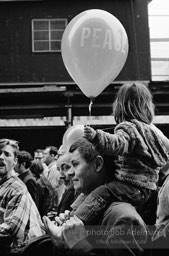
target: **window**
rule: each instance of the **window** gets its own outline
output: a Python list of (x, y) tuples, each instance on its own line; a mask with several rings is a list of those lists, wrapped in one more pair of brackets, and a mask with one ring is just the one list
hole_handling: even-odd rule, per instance
[[(152, 80), (156, 81), (159, 80), (169, 80), (169, 33), (167, 29), (166, 28), (166, 24), (169, 24), (169, 15), (162, 16), (160, 15), (153, 15), (149, 17), (149, 22), (151, 27), (150, 34), (151, 57), (152, 73)], [(160, 28), (157, 33), (157, 27), (161, 27)]]
[(32, 51), (35, 52), (60, 52), (61, 50), (61, 42), (63, 33), (67, 24), (67, 19), (33, 19), (32, 22)]
[(150, 37), (150, 42), (151, 58), (152, 80), (155, 81), (162, 81), (169, 80), (169, 32), (168, 28), (169, 22), (169, 4), (168, 0), (163, 0), (162, 4), (161, 1), (157, 0), (153, 0), (149, 5), (149, 15)]

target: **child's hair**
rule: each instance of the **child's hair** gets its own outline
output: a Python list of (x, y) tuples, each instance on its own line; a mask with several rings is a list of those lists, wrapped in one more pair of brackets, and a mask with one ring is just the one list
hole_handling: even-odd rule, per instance
[(147, 86), (141, 83), (137, 82), (133, 83), (131, 83), (125, 84), (121, 86), (118, 92), (115, 100), (113, 104), (113, 112), (116, 123), (119, 123), (123, 121), (129, 121), (133, 119), (136, 119), (145, 123), (149, 124), (152, 122), (154, 115), (154, 105), (152, 99), (152, 95)]

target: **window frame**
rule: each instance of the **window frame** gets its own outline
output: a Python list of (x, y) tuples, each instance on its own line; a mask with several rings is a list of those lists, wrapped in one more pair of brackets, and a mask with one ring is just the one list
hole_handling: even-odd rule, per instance
[[(164, 81), (169, 80), (169, 51), (166, 51), (166, 54), (163, 46), (168, 47), (165, 45), (169, 44), (169, 35), (168, 30), (165, 29), (165, 24), (168, 24), (169, 18), (169, 14), (157, 14), (149, 13), (148, 18), (149, 18), (150, 38), (150, 46), (151, 66), (151, 80), (154, 81)], [(156, 32), (156, 28), (158, 28), (158, 33)], [(160, 27), (163, 29), (159, 30), (159, 28)], [(159, 51), (161, 47), (162, 51)]]
[[(53, 43), (51, 42), (61, 42), (62, 38), (58, 40), (57, 39), (53, 40), (51, 38), (51, 32), (54, 31), (64, 31), (68, 23), (68, 19), (66, 18), (39, 18), (37, 19), (33, 19), (31, 20), (32, 34), (32, 52), (35, 53), (48, 53), (57, 52), (61, 52), (61, 48), (56, 50), (52, 50), (51, 44)], [(34, 32), (36, 32), (37, 31), (43, 31), (47, 32), (48, 31), (49, 35), (49, 39), (47, 40), (35, 40), (34, 37)], [(43, 22), (41, 21), (47, 21), (49, 23), (48, 26), (48, 30), (36, 30), (34, 28), (34, 22), (38, 22), (37, 21)], [(49, 43), (49, 49), (47, 50), (36, 50), (35, 47), (35, 42), (45, 42), (45, 41)], [(65, 24), (65, 28), (61, 29), (51, 29), (51, 22), (54, 21), (63, 21)]]

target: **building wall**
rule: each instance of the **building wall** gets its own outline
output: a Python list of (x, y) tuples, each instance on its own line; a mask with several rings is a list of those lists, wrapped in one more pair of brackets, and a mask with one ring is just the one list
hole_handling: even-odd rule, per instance
[[(79, 13), (88, 9), (103, 9), (113, 14), (123, 25), (127, 33), (129, 41), (129, 53), (125, 65), (116, 80), (117, 81), (144, 80), (149, 81), (151, 77), (150, 66), (150, 54), (149, 35), (147, 5), (147, 0), (90, 0), (52, 1), (35, 1), (0, 1), (0, 100), (0, 119), (4, 116), (7, 118), (19, 118), (32, 115), (36, 118), (38, 108), (38, 115), (56, 116), (61, 115), (61, 110), (58, 106), (64, 107), (67, 103), (67, 99), (63, 102), (63, 97), (55, 98), (56, 94), (51, 91), (43, 93), (38, 92), (26, 93), (25, 89), (26, 83), (30, 83), (34, 84), (38, 83), (63, 82), (63, 83), (72, 82), (72, 80), (63, 64), (61, 53), (33, 53), (32, 48), (31, 23), (32, 19), (57, 18), (67, 18), (69, 22)], [(66, 129), (66, 126), (44, 127), (35, 127), (31, 126), (19, 127), (15, 127), (0, 126), (1, 137), (13, 138), (20, 141), (21, 149), (29, 150), (32, 154), (36, 148), (43, 148), (47, 145), (54, 145), (59, 146), (62, 142), (62, 137)], [(88, 102), (85, 96), (80, 94), (71, 98), (71, 103), (75, 110), (76, 103), (78, 107), (76, 112), (80, 115), (88, 113)], [(94, 103), (100, 102), (107, 105), (109, 96), (112, 104), (112, 97), (107, 94), (105, 103), (101, 94)], [(23, 92), (16, 91), (17, 85), (22, 87), (22, 82), (24, 85)], [(101, 111), (97, 107), (93, 114), (101, 115)], [(8, 92), (2, 93), (2, 88), (6, 88), (8, 85)], [(105, 114), (111, 112), (103, 107)], [(53, 103), (51, 108), (46, 106)], [(38, 105), (36, 109), (35, 105)]]
[(0, 2), (0, 84), (5, 83), (26, 83), (31, 82), (35, 83), (42, 82), (61, 82), (72, 81), (65, 68), (62, 60), (61, 53), (32, 53), (31, 22), (32, 19), (55, 18), (67, 18), (68, 22), (81, 12), (90, 9), (103, 9), (113, 14), (123, 25), (127, 33), (129, 41), (129, 54), (124, 68), (116, 79), (117, 81), (142, 80), (149, 81), (151, 76), (150, 69), (150, 58), (149, 35), (148, 23), (147, 4), (147, 0), (89, 0), (79, 1), (73, 0), (68, 2), (62, 1), (26, 1)]

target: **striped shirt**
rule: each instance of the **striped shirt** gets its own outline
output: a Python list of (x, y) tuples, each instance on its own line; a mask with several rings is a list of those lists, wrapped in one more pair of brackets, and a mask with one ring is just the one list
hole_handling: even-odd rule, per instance
[(4, 183), (0, 185), (0, 236), (8, 239), (12, 238), (12, 242), (16, 244), (20, 244), (34, 237), (43, 235), (42, 224), (39, 213), (36, 206), (29, 193), (25, 185), (16, 175), (13, 175), (7, 179)]

